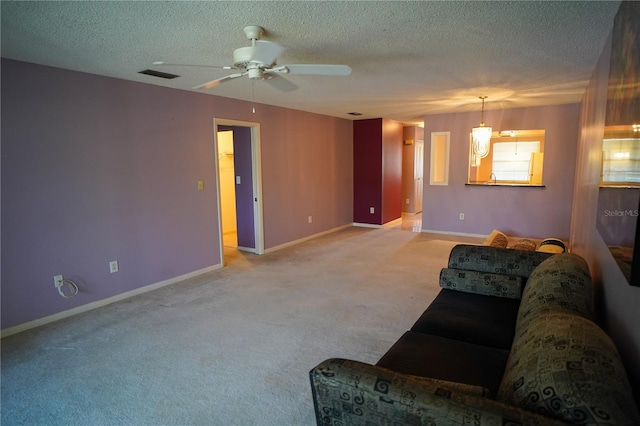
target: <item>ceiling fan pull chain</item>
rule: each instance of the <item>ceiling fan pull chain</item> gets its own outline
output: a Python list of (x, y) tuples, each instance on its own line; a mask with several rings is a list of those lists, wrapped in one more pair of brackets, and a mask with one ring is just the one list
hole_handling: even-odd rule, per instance
[(251, 80), (252, 86), (252, 113), (256, 114), (255, 113), (255, 81), (253, 80)]

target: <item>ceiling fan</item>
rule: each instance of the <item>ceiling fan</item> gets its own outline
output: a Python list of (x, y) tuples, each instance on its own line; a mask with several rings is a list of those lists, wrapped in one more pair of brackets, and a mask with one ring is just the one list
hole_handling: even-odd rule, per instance
[(266, 80), (272, 83), (275, 87), (285, 91), (293, 90), (296, 86), (281, 79), (271, 79), (279, 74), (295, 74), (337, 76), (345, 76), (351, 74), (351, 68), (346, 65), (316, 64), (297, 64), (277, 65), (276, 60), (286, 49), (278, 43), (260, 40), (260, 36), (264, 33), (264, 29), (259, 26), (251, 25), (244, 28), (245, 34), (251, 42), (250, 46), (235, 49), (233, 53), (234, 66), (226, 66), (195, 65), (187, 64), (173, 64), (162, 61), (155, 61), (153, 65), (168, 65), (199, 66), (217, 68), (228, 70), (235, 70), (239, 72), (192, 87), (194, 90), (201, 89), (209, 89), (226, 82), (246, 75), (250, 80)]

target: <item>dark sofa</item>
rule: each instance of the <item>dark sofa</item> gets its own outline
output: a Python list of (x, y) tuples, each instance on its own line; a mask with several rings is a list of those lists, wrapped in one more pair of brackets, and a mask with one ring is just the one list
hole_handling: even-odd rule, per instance
[(587, 263), (575, 254), (552, 254), (473, 245), (458, 245), (452, 249), (447, 267), (440, 274), (441, 292), (410, 329), (385, 353), (375, 366), (344, 359), (328, 359), (310, 371), (317, 424), (322, 425), (424, 424), (448, 425), (487, 424), (640, 424), (640, 419), (622, 363), (612, 342), (594, 322), (593, 291)]

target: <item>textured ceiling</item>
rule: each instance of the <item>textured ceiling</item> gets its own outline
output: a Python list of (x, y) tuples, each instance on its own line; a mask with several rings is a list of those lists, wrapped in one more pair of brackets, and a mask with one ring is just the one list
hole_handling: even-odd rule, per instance
[[(240, 78), (202, 92), (346, 118), (348, 112), (362, 112), (361, 118), (385, 117), (407, 123), (421, 122), (425, 114), (480, 109), (479, 95), (488, 95), (486, 109), (579, 102), (613, 25), (619, 2), (569, 1), (565, 2), (527, 1), (501, 2), (421, 1), (409, 2), (297, 1), (172, 2), (116, 1), (67, 2), (1, 2), (1, 54), (7, 58), (185, 90), (233, 72), (212, 68), (151, 65), (155, 61), (232, 66), (232, 50), (249, 45), (242, 28), (248, 24), (265, 27), (264, 39), (279, 43), (288, 49), (278, 59), (279, 64), (293, 63), (348, 64), (354, 71), (347, 77), (289, 75), (285, 77), (299, 88), (285, 93), (264, 82)], [(170, 81), (137, 73), (148, 68), (181, 76)]]

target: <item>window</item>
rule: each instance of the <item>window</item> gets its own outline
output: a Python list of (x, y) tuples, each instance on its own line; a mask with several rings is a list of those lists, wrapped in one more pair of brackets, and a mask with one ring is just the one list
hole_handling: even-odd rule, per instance
[(488, 155), (483, 158), (475, 157), (472, 151), (470, 141), (470, 155), (468, 184), (499, 185), (518, 185), (542, 186), (545, 132), (544, 130), (508, 130), (510, 131), (493, 132), (490, 143), (490, 149)]
[(431, 132), (431, 139), (430, 172), (430, 185), (448, 185), (450, 138), (450, 132)]
[(532, 154), (540, 152), (540, 141), (522, 142), (515, 142), (498, 142), (493, 144), (492, 172), (496, 181), (520, 182), (529, 183), (531, 174)]
[(640, 138), (614, 138), (603, 140), (603, 154), (601, 183), (604, 185), (629, 185), (636, 186), (640, 185)]

